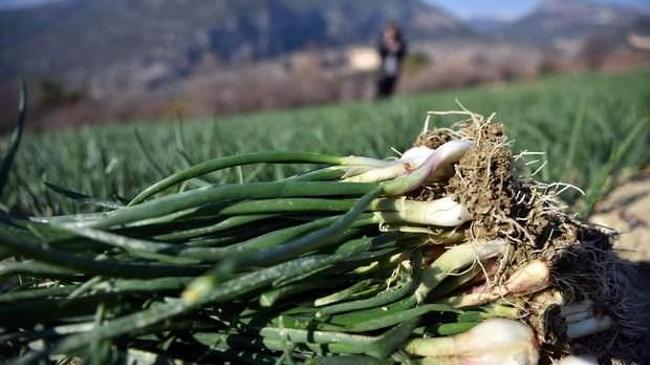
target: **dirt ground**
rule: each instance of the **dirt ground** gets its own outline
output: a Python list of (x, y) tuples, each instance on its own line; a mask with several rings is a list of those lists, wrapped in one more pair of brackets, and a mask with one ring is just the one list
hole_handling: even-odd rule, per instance
[(635, 301), (639, 306), (638, 312), (646, 331), (643, 343), (639, 344), (639, 349), (643, 356), (643, 364), (650, 364), (650, 210), (650, 168), (646, 168), (642, 174), (635, 179), (615, 189), (597, 206), (595, 214), (590, 218), (591, 222), (603, 225), (617, 230), (621, 234), (613, 246), (620, 256), (627, 263), (621, 266), (631, 279), (633, 286), (631, 295), (635, 297)]

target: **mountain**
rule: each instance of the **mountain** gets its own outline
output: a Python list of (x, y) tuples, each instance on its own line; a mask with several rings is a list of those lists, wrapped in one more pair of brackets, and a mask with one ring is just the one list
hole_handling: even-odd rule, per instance
[(647, 19), (647, 15), (635, 9), (616, 5), (600, 3), (582, 0), (542, 0), (537, 8), (528, 15), (500, 29), (499, 33), (504, 37), (546, 46), (553, 45), (566, 40), (583, 39), (593, 34), (597, 34), (602, 37), (614, 42), (621, 41), (630, 30), (636, 28)]
[(373, 42), (381, 28), (391, 18), (402, 24), (409, 39), (465, 35), (469, 32), (461, 22), (439, 9), (419, 0), (202, 0), (65, 0), (27, 8), (1, 10), (0, 16), (0, 79), (26, 73), (45, 76), (57, 75), (63, 78), (81, 81), (103, 75), (107, 78), (129, 72), (132, 76), (156, 80), (165, 75), (183, 76), (207, 54), (227, 63), (266, 58), (313, 46), (338, 46), (361, 42)]
[(510, 23), (508, 20), (504, 20), (496, 18), (486, 17), (473, 17), (465, 20), (465, 24), (473, 30), (477, 32), (487, 34), (495, 32), (504, 27)]

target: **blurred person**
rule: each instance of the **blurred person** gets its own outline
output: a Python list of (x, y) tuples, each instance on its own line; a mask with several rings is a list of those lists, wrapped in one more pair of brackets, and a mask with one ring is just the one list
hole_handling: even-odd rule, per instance
[(400, 72), (402, 60), (406, 52), (406, 45), (401, 32), (397, 23), (390, 21), (383, 31), (379, 39), (378, 48), (381, 60), (381, 64), (377, 86), (377, 98), (383, 98), (388, 97), (393, 94)]

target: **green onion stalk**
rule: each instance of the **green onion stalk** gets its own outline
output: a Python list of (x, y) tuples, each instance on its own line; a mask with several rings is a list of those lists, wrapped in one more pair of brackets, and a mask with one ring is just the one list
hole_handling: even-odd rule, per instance
[[(415, 162), (405, 159), (390, 161), (361, 157), (335, 157), (316, 154), (275, 152), (226, 157), (204, 162), (174, 174), (145, 189), (127, 205), (107, 212), (25, 220), (14, 219), (2, 223), (1, 245), (15, 254), (16, 260), (2, 263), (4, 276), (21, 275), (33, 279), (0, 297), (6, 305), (2, 312), (7, 325), (14, 314), (49, 305), (48, 315), (27, 317), (22, 325), (81, 319), (97, 305), (110, 302), (118, 296), (129, 298), (129, 306), (120, 307), (104, 325), (105, 331), (93, 330), (97, 338), (108, 339), (142, 330), (162, 321), (203, 310), (205, 305), (236, 298), (268, 287), (261, 300), (270, 307), (283, 299), (312, 290), (353, 285), (346, 296), (330, 294), (330, 300), (315, 300), (317, 307), (352, 298), (368, 307), (370, 295), (389, 291), (382, 276), (391, 273), (400, 257), (412, 256), (412, 250), (418, 250), (419, 234), (381, 233), (379, 225), (437, 226), (441, 243), (446, 243), (445, 233), (471, 219), (466, 210), (448, 197), (428, 202), (415, 201), (402, 196), (424, 183), (436, 168), (456, 161), (461, 153), (444, 152)], [(158, 193), (204, 174), (249, 163), (318, 163), (328, 165), (324, 168), (280, 181), (230, 185), (216, 185), (153, 198)], [(80, 334), (78, 338), (67, 338), (44, 353), (63, 352), (84, 346), (87, 336)], [(400, 285), (400, 290), (374, 303), (378, 305), (406, 296), (415, 283), (412, 277), (407, 285)], [(390, 178), (367, 179), (369, 175), (394, 166), (408, 168)], [(328, 280), (313, 283), (312, 276), (341, 275), (335, 286)], [(43, 276), (55, 280), (46, 287), (34, 287), (31, 281)], [(368, 283), (364, 293), (357, 290), (356, 279)], [(294, 262), (298, 267), (288, 276), (283, 270)], [(366, 182), (346, 181), (362, 174)], [(374, 267), (362, 273), (354, 272), (361, 266)], [(181, 299), (169, 301), (163, 299), (175, 293)], [(142, 294), (150, 294), (153, 301), (142, 301)]]
[[(537, 345), (528, 327), (520, 321), (524, 312), (506, 300), (545, 289), (550, 283), (547, 265), (535, 261), (511, 273), (504, 285), (479, 284), (468, 290), (467, 284), (481, 281), (483, 266), (505, 261), (513, 246), (507, 238), (474, 239), (467, 229), (475, 217), (455, 196), (443, 194), (429, 200), (418, 198), (418, 192), (432, 184), (445, 184), (463, 156), (475, 146), (471, 140), (454, 139), (436, 148), (414, 147), (397, 159), (387, 160), (356, 156), (336, 156), (299, 152), (273, 152), (236, 155), (207, 160), (172, 174), (142, 190), (125, 205), (99, 212), (56, 217), (4, 218), (0, 223), (0, 247), (14, 256), (0, 262), (0, 276), (10, 282), (0, 294), (0, 338), (11, 364), (37, 364), (67, 357), (102, 363), (119, 356), (151, 353), (164, 358), (186, 360), (189, 353), (202, 353), (217, 362), (333, 364), (358, 363), (379, 364), (409, 363), (472, 364), (494, 363), (533, 364), (537, 361)], [(320, 168), (280, 180), (234, 184), (212, 184), (175, 192), (182, 184), (214, 172), (251, 164), (319, 164)], [(570, 332), (580, 336), (588, 325), (582, 315)]]

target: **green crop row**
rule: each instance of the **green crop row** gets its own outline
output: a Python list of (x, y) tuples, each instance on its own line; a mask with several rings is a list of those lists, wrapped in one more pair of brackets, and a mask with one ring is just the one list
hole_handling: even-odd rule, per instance
[[(46, 182), (94, 197), (116, 200), (133, 197), (138, 191), (173, 171), (199, 161), (228, 154), (263, 151), (294, 150), (341, 154), (360, 154), (379, 157), (393, 155), (391, 147), (404, 151), (421, 128), (427, 110), (458, 110), (457, 99), (470, 110), (487, 115), (496, 111), (495, 119), (506, 123), (514, 151), (541, 152), (545, 155), (525, 154), (521, 165), (530, 172), (536, 171), (538, 179), (549, 183), (560, 181), (582, 187), (588, 196), (582, 197), (572, 188), (563, 193), (561, 197), (581, 211), (588, 210), (616, 180), (636, 171), (649, 162), (650, 88), (650, 69), (641, 69), (619, 74), (587, 74), (554, 76), (541, 80), (400, 97), (388, 101), (356, 103), (208, 119), (179, 122), (173, 121), (138, 121), (131, 124), (109, 124), (43, 132), (29, 132), (25, 134), (6, 188), (0, 200), (1, 206), (14, 214), (58, 214), (79, 211), (79, 204), (46, 187)], [(249, 181), (280, 178), (295, 171), (290, 168), (253, 165), (212, 175), (208, 180), (212, 182)], [(432, 118), (432, 126), (443, 126), (458, 120), (458, 116)], [(0, 140), (0, 151), (5, 152), (8, 138)], [(89, 206), (81, 210), (97, 209)]]

